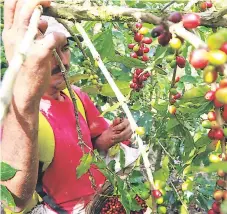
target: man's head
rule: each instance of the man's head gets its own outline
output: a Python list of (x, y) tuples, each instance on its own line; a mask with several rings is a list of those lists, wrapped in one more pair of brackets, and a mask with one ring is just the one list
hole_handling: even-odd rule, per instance
[[(59, 46), (56, 50), (64, 65), (67, 71), (70, 67), (70, 60), (71, 56), (69, 48), (69, 40), (73, 40), (72, 36), (70, 34), (65, 28), (65, 27), (52, 17), (44, 16), (42, 16), (41, 19), (47, 21), (48, 25), (48, 27), (45, 33), (45, 35), (51, 33), (56, 32), (64, 34), (66, 37), (65, 41)], [(53, 55), (51, 62), (51, 76), (50, 87), (55, 90), (61, 91), (62, 90), (66, 87), (64, 79), (62, 75), (60, 67), (57, 61)], [(80, 36), (77, 36), (81, 42), (84, 39)]]

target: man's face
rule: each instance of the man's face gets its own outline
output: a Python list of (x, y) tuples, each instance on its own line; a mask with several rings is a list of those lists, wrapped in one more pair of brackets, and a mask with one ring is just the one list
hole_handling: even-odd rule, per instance
[[(57, 61), (54, 56), (53, 56), (51, 64), (51, 74), (50, 87), (53, 89), (60, 91), (66, 88), (66, 85), (63, 76), (61, 72), (60, 66), (59, 66)], [(56, 50), (62, 61), (62, 62), (67, 70), (69, 70), (70, 64), (70, 58), (71, 56), (69, 48), (69, 43), (67, 39), (66, 39), (64, 43), (59, 47)]]

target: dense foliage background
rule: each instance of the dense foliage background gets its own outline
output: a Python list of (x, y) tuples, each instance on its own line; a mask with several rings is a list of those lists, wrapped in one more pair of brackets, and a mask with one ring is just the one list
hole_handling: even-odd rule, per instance
[[(204, 82), (201, 70), (196, 70), (188, 63), (188, 57), (193, 48), (186, 40), (181, 48), (181, 55), (187, 59), (185, 68), (177, 68), (176, 75), (180, 77), (180, 81), (176, 85), (176, 90), (183, 95), (175, 104), (177, 110), (177, 114), (170, 114), (168, 111), (170, 91), (174, 69), (166, 59), (175, 52), (168, 46), (162, 47), (155, 38), (151, 44), (150, 43), (149, 61), (145, 62), (130, 57), (131, 50), (128, 48), (128, 44), (134, 43), (133, 23), (113, 22), (105, 22), (87, 21), (82, 23), (86, 31), (96, 48), (105, 64), (121, 91), (127, 98), (127, 102), (136, 121), (139, 126), (145, 127), (145, 134), (143, 138), (147, 148), (154, 173), (155, 180), (160, 180), (167, 183), (165, 189), (167, 192), (164, 198), (164, 203), (168, 208), (168, 213), (203, 213), (209, 209), (213, 202), (213, 192), (216, 187), (216, 181), (218, 178), (215, 172), (218, 168), (227, 169), (225, 165), (210, 164), (209, 157), (210, 154), (220, 154), (221, 151), (220, 142), (216, 147), (212, 145), (212, 141), (207, 136), (207, 130), (201, 126), (201, 122), (206, 118), (206, 114), (214, 108), (212, 103), (204, 98), (207, 91), (210, 90), (210, 86)], [(117, 116), (125, 116), (111, 88), (105, 79), (97, 64), (93, 59), (88, 49), (84, 48), (91, 61), (91, 68), (84, 63), (84, 57), (78, 48), (72, 41), (71, 48), (72, 56), (70, 74), (71, 78), (71, 82), (81, 87), (84, 91), (88, 93), (97, 106), (107, 119), (112, 120)], [(151, 1), (122, 1), (114, 0), (105, 2), (109, 5), (115, 5), (125, 7), (145, 8), (155, 13), (164, 8), (169, 1), (159, 3)], [(135, 68), (143, 68), (152, 74), (145, 83), (143, 88), (139, 91), (135, 91), (130, 88), (130, 84), (133, 74)], [(215, 28), (208, 28), (204, 26), (200, 26), (192, 31), (205, 42), (209, 36), (220, 29)], [(171, 11), (183, 11), (187, 2), (171, 4), (165, 11), (166, 15)], [(3, 77), (7, 64), (4, 55), (4, 51), (1, 46), (1, 73)], [(141, 179), (140, 169), (138, 165), (131, 174), (131, 179), (136, 179), (135, 183)], [(215, 6), (209, 10), (216, 10), (220, 9), (220, 5), (225, 7), (225, 1), (214, 1)], [(146, 23), (142, 24), (149, 29), (148, 37), (150, 35), (150, 31), (156, 26)], [(195, 12), (200, 12), (199, 6), (195, 4), (191, 9)], [(96, 2), (96, 4), (104, 4), (101, 0)], [(0, 20), (3, 21), (2, 15)]]

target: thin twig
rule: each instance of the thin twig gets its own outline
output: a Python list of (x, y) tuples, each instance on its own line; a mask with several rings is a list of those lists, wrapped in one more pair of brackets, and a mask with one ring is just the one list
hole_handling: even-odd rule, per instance
[(164, 5), (163, 9), (160, 11), (163, 12), (169, 7), (176, 2), (174, 1), (176, 0), (173, 0), (165, 6)]
[(176, 188), (172, 182), (171, 180), (170, 183), (172, 186), (178, 197), (180, 201), (184, 207), (187, 212), (188, 210), (188, 208), (187, 207), (181, 198), (179, 194), (180, 193), (178, 193)]

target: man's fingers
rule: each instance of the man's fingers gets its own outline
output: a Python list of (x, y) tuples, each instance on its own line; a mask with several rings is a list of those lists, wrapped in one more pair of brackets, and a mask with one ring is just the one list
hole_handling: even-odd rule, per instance
[(113, 131), (121, 131), (128, 127), (130, 125), (128, 120), (126, 119), (124, 120), (122, 120), (124, 121), (119, 124), (113, 127)]
[(119, 117), (115, 118), (113, 122), (113, 126), (115, 126), (121, 123), (121, 119), (122, 118)]
[(114, 142), (119, 142), (130, 139), (132, 134), (133, 134), (133, 133), (130, 127), (127, 128), (119, 134), (115, 134), (113, 137)]
[(19, 26), (20, 27), (24, 28), (28, 27), (29, 23), (30, 23), (30, 19), (36, 6), (41, 5), (45, 7), (46, 7), (50, 6), (51, 0), (18, 0), (18, 2), (15, 14), (14, 23), (14, 24)]
[(14, 13), (16, 8), (17, 2), (19, 0), (5, 0), (4, 3), (4, 27), (6, 30), (10, 29), (13, 24), (14, 18)]
[(63, 33), (55, 32), (48, 34), (43, 38), (41, 42), (42, 42), (43, 47), (48, 51), (52, 51), (53, 49), (58, 47), (66, 42), (67, 38), (66, 37)]

